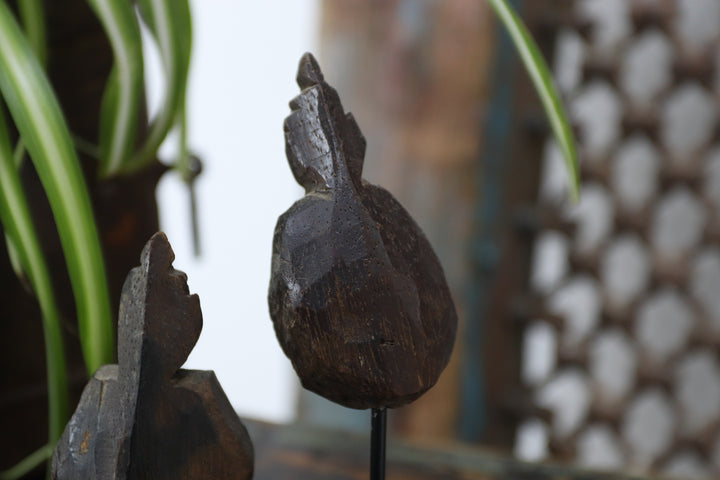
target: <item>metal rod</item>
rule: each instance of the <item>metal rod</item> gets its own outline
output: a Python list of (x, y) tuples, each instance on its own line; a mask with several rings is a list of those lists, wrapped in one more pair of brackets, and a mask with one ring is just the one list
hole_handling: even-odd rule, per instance
[(387, 412), (386, 408), (373, 408), (371, 414), (371, 447), (370, 470), (370, 480), (385, 480), (386, 451), (386, 426)]
[(202, 161), (195, 155), (190, 155), (187, 167), (188, 171), (187, 176), (185, 179), (189, 192), (192, 237), (195, 257), (199, 257), (201, 252), (200, 235), (197, 202), (195, 187), (197, 178), (201, 173), (203, 169)]
[(194, 179), (189, 185), (189, 198), (190, 202), (191, 224), (191, 228), (193, 243), (194, 256), (199, 258), (201, 251), (199, 225), (196, 194), (195, 190)]

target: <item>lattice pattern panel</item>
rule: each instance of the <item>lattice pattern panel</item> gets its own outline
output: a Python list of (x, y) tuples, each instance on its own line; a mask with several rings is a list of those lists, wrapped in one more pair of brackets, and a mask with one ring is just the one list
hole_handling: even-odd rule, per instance
[[(560, 208), (576, 227), (569, 229), (547, 227), (536, 238), (532, 284), (543, 305), (526, 327), (523, 378), (538, 405), (551, 414), (526, 418), (517, 435), (516, 452), (527, 460), (553, 456), (596, 468), (659, 472), (691, 478), (717, 478), (720, 474), (720, 126), (720, 0), (576, 0), (574, 19), (561, 31), (555, 65), (559, 85), (568, 100), (581, 142), (583, 189), (580, 205)], [(565, 176), (557, 150), (549, 146), (539, 200), (552, 211), (563, 201)]]

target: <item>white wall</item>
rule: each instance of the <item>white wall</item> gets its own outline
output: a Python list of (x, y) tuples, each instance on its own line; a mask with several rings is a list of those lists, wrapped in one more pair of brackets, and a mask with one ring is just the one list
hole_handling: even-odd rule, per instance
[[(269, 317), (266, 298), (269, 279), (272, 236), (276, 218), (302, 194), (293, 179), (285, 158), (282, 121), (289, 112), (288, 101), (298, 93), (295, 78), (297, 63), (303, 51), (314, 51), (318, 6), (316, 0), (257, 1), (241, 0), (193, 0), (194, 45), (188, 101), (190, 146), (204, 161), (204, 172), (197, 185), (203, 251), (200, 260), (193, 257), (190, 229), (188, 199), (184, 186), (174, 174), (165, 176), (158, 189), (161, 228), (167, 233), (176, 255), (175, 267), (188, 273), (190, 290), (199, 294), (204, 315), (203, 333), (185, 368), (214, 370), (233, 404), (241, 415), (276, 421), (288, 421), (294, 413), (295, 389), (298, 384), (289, 362), (279, 349)], [(156, 58), (150, 56), (148, 70), (150, 111), (158, 103), (161, 79)], [(174, 148), (166, 144), (160, 158), (171, 159)]]

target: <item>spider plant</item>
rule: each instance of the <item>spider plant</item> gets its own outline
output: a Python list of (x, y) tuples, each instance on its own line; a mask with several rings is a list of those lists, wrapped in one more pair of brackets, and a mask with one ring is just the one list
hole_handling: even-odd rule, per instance
[(579, 197), (579, 187), (580, 183), (577, 153), (574, 138), (561, 101), (553, 82), (552, 75), (536, 43), (518, 15), (511, 6), (508, 0), (487, 0), (508, 32), (535, 87), (551, 126), (556, 141), (563, 155), (568, 175), (571, 199), (576, 202)]
[[(43, 0), (17, 0), (17, 17), (4, 0), (0, 4), (0, 103), (7, 107), (8, 117), (0, 104), (0, 217), (15, 270), (33, 289), (42, 314), (49, 396), (49, 442), (10, 470), (0, 473), (0, 479), (19, 478), (49, 457), (68, 420), (68, 390), (59, 311), (47, 265), (19, 175), (19, 164), (26, 151), (37, 171), (50, 204), (61, 241), (76, 303), (78, 329), (88, 375), (113, 358), (112, 318), (105, 267), (87, 185), (78, 160), (78, 149), (95, 152), (101, 178), (129, 175), (148, 166), (155, 158), (159, 147), (174, 127), (180, 130), (180, 156), (176, 164), (187, 181), (191, 176), (186, 145), (185, 100), (191, 45), (191, 20), (188, 0), (86, 0), (103, 26), (114, 55), (114, 66), (109, 77), (98, 117), (100, 134), (97, 146), (78, 140), (69, 127), (44, 68), (47, 55)], [(549, 72), (535, 43), (506, 0), (488, 0), (508, 30), (537, 89), (567, 164), (573, 199), (578, 195), (578, 168), (573, 138)], [(143, 138), (136, 139), (144, 100), (143, 46), (140, 22), (145, 24), (158, 47), (165, 74), (165, 95), (159, 111), (152, 120)], [(17, 130), (17, 140), (13, 142), (11, 132)]]
[[(19, 163), (27, 151), (47, 196), (58, 231), (76, 304), (79, 337), (88, 374), (92, 374), (99, 366), (113, 361), (112, 318), (105, 267), (89, 194), (77, 155), (77, 139), (70, 130), (44, 68), (46, 54), (43, 0), (18, 0), (18, 18), (5, 1), (0, 2), (0, 101), (7, 109), (7, 118), (0, 104), (0, 217), (14, 268), (32, 287), (42, 314), (48, 378), (49, 418), (49, 443), (9, 471), (0, 473), (0, 478), (18, 478), (46, 459), (60, 436), (69, 417), (67, 380), (59, 311), (48, 268), (19, 175)], [(185, 94), (190, 57), (191, 27), (188, 0), (138, 0), (136, 5), (125, 0), (87, 0), (104, 28), (114, 55), (114, 66), (107, 83), (99, 116), (99, 145), (95, 146), (101, 178), (124, 175), (143, 169), (155, 160), (158, 148), (174, 127), (184, 127)], [(136, 140), (144, 96), (143, 73), (143, 49), (140, 30), (140, 21), (145, 23), (158, 46), (165, 72), (165, 97), (159, 111), (150, 124), (146, 138)], [(12, 144), (10, 128), (16, 129), (18, 141)]]

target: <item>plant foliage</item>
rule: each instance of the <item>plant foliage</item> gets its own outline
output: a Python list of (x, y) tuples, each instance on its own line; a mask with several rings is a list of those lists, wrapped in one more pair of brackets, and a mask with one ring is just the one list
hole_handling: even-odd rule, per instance
[[(113, 363), (112, 319), (104, 261), (89, 195), (76, 150), (77, 142), (68, 126), (44, 67), (47, 53), (44, 14), (41, 0), (18, 0), (18, 20), (4, 0), (0, 4), (0, 217), (15, 270), (31, 285), (41, 309), (46, 347), (49, 394), (49, 443), (9, 471), (0, 473), (2, 479), (19, 477), (46, 458), (63, 431), (68, 415), (67, 378), (58, 310), (50, 276), (19, 176), (19, 164), (26, 150), (37, 172), (49, 201), (61, 241), (76, 304), (81, 345), (88, 374), (92, 374), (102, 364)], [(99, 172), (104, 177), (134, 173), (153, 162), (162, 143), (175, 126), (182, 126), (181, 139), (185, 140), (185, 96), (191, 49), (191, 21), (188, 0), (138, 0), (138, 7), (126, 0), (87, 0), (103, 26), (113, 50), (114, 62), (98, 116), (100, 128), (99, 145), (90, 149), (98, 152)], [(167, 94), (159, 113), (151, 122), (147, 136), (138, 141), (140, 113), (144, 96), (143, 51), (140, 19), (145, 21), (159, 48), (164, 68)], [(19, 142), (12, 146), (2, 104), (7, 106), (9, 118), (19, 134)]]
[[(45, 25), (41, 0), (18, 0), (19, 22), (4, 0), (0, 2), (0, 217), (15, 270), (29, 281), (42, 311), (47, 360), (50, 421), (49, 442), (9, 471), (0, 473), (0, 479), (18, 478), (48, 457), (61, 434), (68, 416), (67, 383), (58, 309), (48, 269), (18, 173), (19, 164), (26, 150), (39, 176), (51, 206), (60, 237), (75, 298), (82, 350), (89, 375), (113, 358), (112, 320), (105, 269), (91, 203), (76, 151), (77, 143), (69, 129), (44, 68), (47, 55)], [(185, 101), (190, 58), (192, 32), (189, 0), (137, 0), (135, 4), (126, 0), (88, 0), (106, 32), (114, 54), (114, 65), (109, 77), (98, 118), (100, 129), (99, 145), (89, 148), (97, 153), (101, 177), (130, 174), (144, 168), (155, 159), (158, 149), (173, 128), (180, 129), (180, 157), (178, 164), (185, 179), (189, 178), (186, 139)], [(536, 87), (566, 161), (573, 198), (577, 198), (579, 189), (577, 158), (573, 137), (549, 71), (534, 41), (506, 0), (488, 0), (507, 29)], [(158, 114), (152, 119), (146, 136), (138, 139), (140, 113), (144, 96), (141, 20), (147, 26), (160, 51), (165, 77), (165, 96)], [(3, 102), (20, 137), (16, 145), (12, 146), (3, 108)]]

